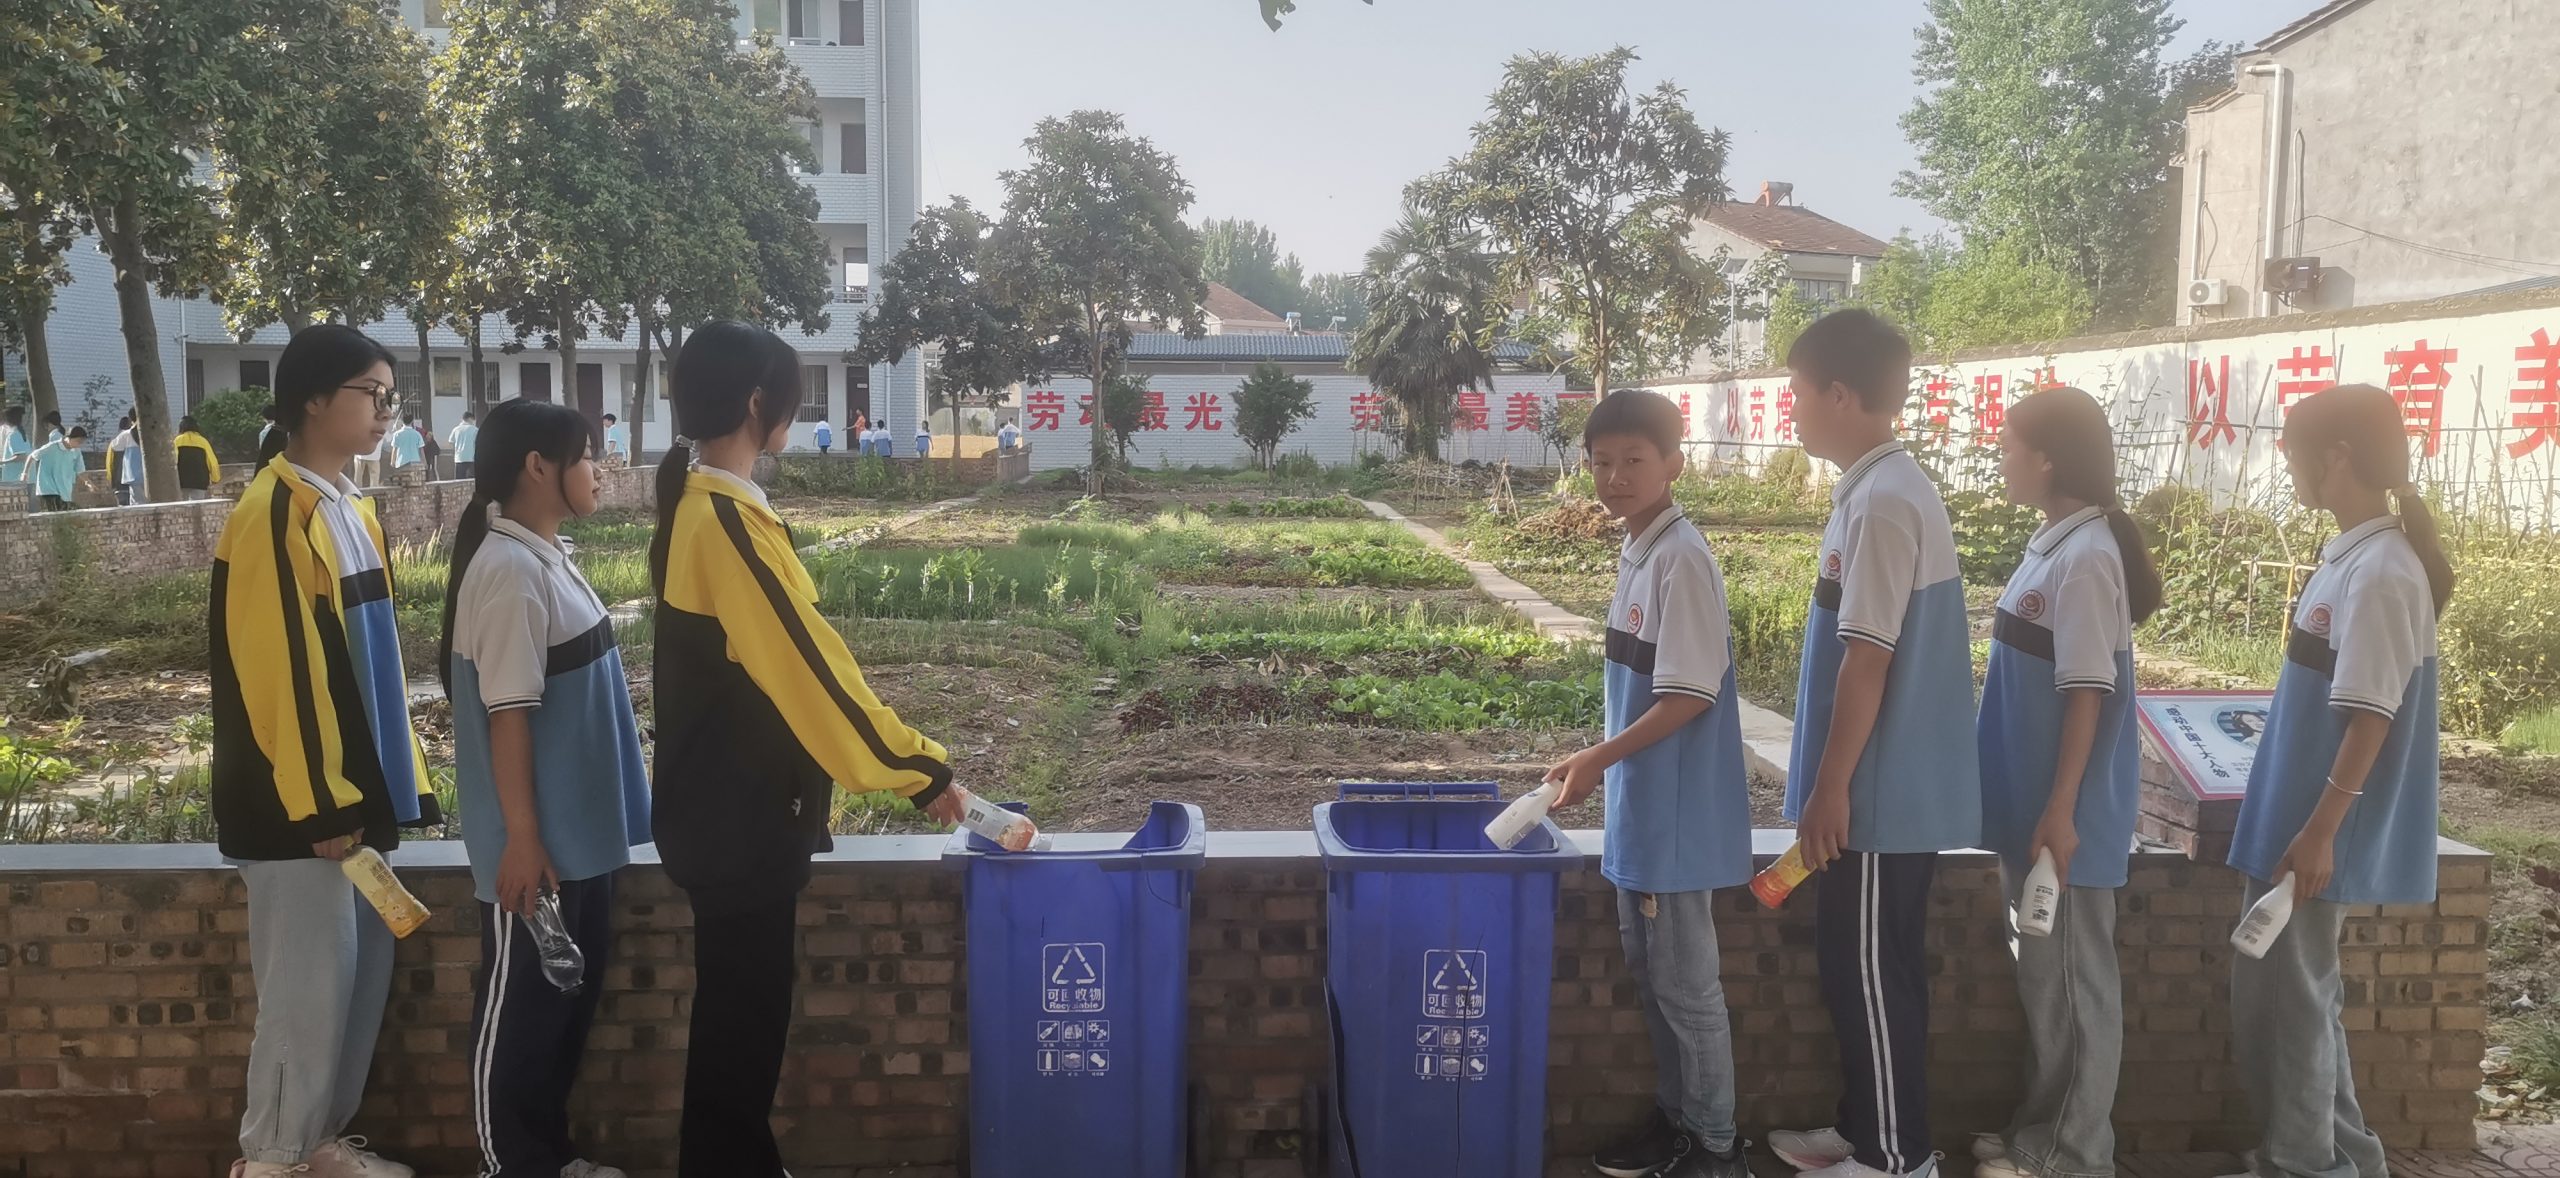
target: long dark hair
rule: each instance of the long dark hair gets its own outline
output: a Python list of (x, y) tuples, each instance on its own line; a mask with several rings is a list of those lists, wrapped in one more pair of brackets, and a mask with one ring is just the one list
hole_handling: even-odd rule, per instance
[(662, 459), (656, 478), (658, 525), (649, 551), (653, 586), (662, 596), (674, 521), (692, 459), (691, 441), (725, 437), (747, 424), (754, 393), (763, 392), (755, 426), (768, 433), (796, 416), (802, 395), (798, 354), (774, 332), (736, 321), (714, 321), (697, 328), (684, 340), (668, 375), (676, 438)]
[(273, 372), (274, 425), (260, 449), (259, 461), (262, 466), (283, 452), (289, 439), (305, 426), (311, 401), (334, 394), (340, 386), (378, 364), (395, 364), (393, 355), (387, 348), (350, 325), (321, 323), (302, 329), (291, 338)]
[(489, 531), (488, 516), (493, 505), (502, 504), (514, 495), (528, 456), (537, 454), (564, 469), (588, 454), (589, 427), (584, 415), (567, 405), (518, 399), (504, 402), (490, 411), (480, 436), (473, 495), (456, 522), (454, 550), (450, 561), (436, 669), (450, 696), (452, 647), (456, 611), (465, 573)]
[(2042, 454), (2053, 467), (2053, 489), (2062, 496), (2101, 507), (2120, 553), (2131, 621), (2139, 626), (2163, 604), (2163, 582), (2140, 527), (2123, 506), (2117, 486), (2117, 467), (2112, 426), (2105, 411), (2091, 395), (2074, 387), (2056, 387), (2035, 392), (2008, 408), (2004, 428), (2015, 434), (2024, 447)]
[(2434, 515), (2412, 482), (2406, 423), (2397, 401), (2382, 388), (2362, 384), (2334, 386), (2297, 401), (2286, 420), (2283, 435), (2286, 453), (2297, 463), (2317, 463), (2335, 446), (2347, 448), (2349, 469), (2359, 482), (2393, 494), (2402, 528), (2425, 570), (2435, 607), (2439, 615), (2451, 598), (2457, 578), (2443, 544)]

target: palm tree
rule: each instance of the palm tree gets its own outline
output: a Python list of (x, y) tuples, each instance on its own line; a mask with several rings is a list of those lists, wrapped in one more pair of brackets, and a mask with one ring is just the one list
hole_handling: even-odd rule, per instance
[(1370, 304), (1369, 315), (1352, 338), (1347, 365), (1392, 399), (1399, 412), (1404, 453), (1439, 458), (1439, 442), (1450, 427), (1454, 398), (1461, 388), (1492, 388), (1493, 356), (1483, 345), (1496, 290), (1496, 266), (1475, 234), (1410, 202), (1397, 222), (1368, 253), (1358, 281)]

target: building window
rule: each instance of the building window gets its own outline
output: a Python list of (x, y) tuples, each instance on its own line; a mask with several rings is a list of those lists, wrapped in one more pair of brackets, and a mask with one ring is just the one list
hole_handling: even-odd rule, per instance
[(865, 44), (864, 0), (839, 0), (839, 16), (840, 26), (838, 40), (842, 45), (859, 46)]
[(189, 358), (186, 362), (186, 372), (187, 402), (188, 410), (192, 412), (200, 406), (206, 392), (205, 385), (206, 379), (204, 361), (200, 358)]
[(1848, 283), (1844, 280), (1795, 278), (1791, 280), (1798, 295), (1819, 305), (1827, 305), (1845, 299), (1848, 295)]
[(797, 420), (801, 422), (813, 422), (830, 420), (830, 367), (814, 366), (802, 366), (802, 388)]
[(799, 124), (799, 129), (809, 145), (809, 157), (808, 162), (794, 165), (801, 173), (813, 175), (824, 172), (825, 155), (823, 145), (823, 123), (814, 120)]
[(857, 241), (844, 247), (843, 254), (845, 294), (867, 296), (870, 278), (867, 242), (867, 226), (855, 226), (855, 233), (860, 236)]
[[(668, 368), (664, 362), (653, 362), (651, 366), (651, 385), (648, 396), (639, 401), (638, 420), (645, 424), (656, 420), (656, 404), (667, 396), (666, 372)], [(638, 365), (630, 363), (619, 364), (619, 382), (616, 406), (626, 406), (630, 404), (638, 374)], [(621, 408), (614, 408), (614, 412), (621, 413)]]
[(239, 361), (239, 388), (270, 389), (269, 362), (265, 360), (244, 360)]
[(867, 127), (858, 121), (841, 124), (839, 171), (845, 174), (867, 174)]
[(418, 361), (396, 360), (394, 364), (395, 405), (394, 415), (409, 411), (426, 396), (426, 382)]
[(547, 401), (552, 400), (551, 379), (551, 365), (547, 362), (519, 362), (519, 395), (526, 400)]
[(478, 372), (480, 383), (480, 398), (483, 403), (494, 403), (501, 398), (500, 389), (501, 385), (500, 368), (498, 362), (490, 361), (481, 361), (478, 366)]
[(814, 40), (817, 36), (815, 29), (816, 21), (815, 0), (786, 0), (786, 35), (793, 40), (807, 39)]
[(871, 410), (870, 381), (868, 367), (856, 366), (847, 367), (847, 412), (848, 427), (852, 416), (869, 416)]
[(783, 31), (782, 0), (753, 0), (753, 29), (758, 32), (781, 35)]
[(438, 357), (433, 360), (432, 369), (431, 393), (433, 397), (458, 399), (464, 397), (464, 361), (457, 357)]

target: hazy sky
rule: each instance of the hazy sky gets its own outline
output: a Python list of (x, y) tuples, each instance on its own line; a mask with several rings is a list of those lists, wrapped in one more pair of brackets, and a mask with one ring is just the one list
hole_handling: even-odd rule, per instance
[[(1394, 216), (1404, 183), (1459, 152), (1509, 56), (1534, 49), (1581, 54), (1627, 43), (1641, 54), (1634, 76), (1644, 86), (1668, 77), (1684, 87), (1701, 122), (1731, 133), (1727, 185), (1746, 199), (1767, 179), (1793, 181), (1798, 202), (1877, 237), (1936, 225), (1915, 203), (1892, 195), (1892, 181), (1913, 159), (1896, 122), (1917, 92), (1908, 67), (1921, 0), (1376, 0), (1305, 0), (1276, 34), (1262, 25), (1254, 0), (960, 0), (922, 4), (924, 200), (934, 204), (957, 192), (990, 207), (1001, 200), (997, 173), (1021, 163), (1021, 141), (1038, 118), (1090, 106), (1121, 112), (1134, 130), (1175, 155), (1197, 195), (1192, 219), (1239, 216), (1262, 222), (1313, 271), (1350, 269)], [(2209, 38), (2253, 42), (2316, 7), (2316, 0), (2177, 0), (2182, 50)]]

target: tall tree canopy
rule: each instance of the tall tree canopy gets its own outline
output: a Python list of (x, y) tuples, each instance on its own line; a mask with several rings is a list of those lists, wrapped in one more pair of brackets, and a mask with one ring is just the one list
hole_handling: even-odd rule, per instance
[(1494, 369), (1492, 336), (1502, 320), (1497, 299), (1497, 266), (1478, 235), (1445, 214), (1409, 203), (1398, 220), (1369, 252), (1360, 280), (1371, 311), (1350, 342), (1347, 366), (1365, 376), (1392, 401), (1404, 453), (1435, 458), (1449, 428), (1455, 396), (1463, 388), (1491, 389)]
[(1296, 254), (1282, 255), (1271, 230), (1252, 221), (1232, 218), (1206, 221), (1201, 228), (1204, 278), (1222, 284), (1277, 315), (1304, 310), (1304, 273)]
[(1466, 154), (1416, 185), (1408, 195), (1487, 231), (1500, 259), (1504, 293), (1567, 324), (1577, 364), (1605, 390), (1614, 382), (1677, 368), (1720, 331), (1726, 318), (1725, 284), (1716, 269), (1687, 246), (1691, 221), (1726, 194), (1721, 175), (1728, 138), (1698, 125), (1680, 88), (1667, 81), (1641, 93), (1630, 90), (1626, 75), (1637, 54), (1623, 47), (1582, 59), (1537, 52), (1512, 59)]
[(1967, 244), (2009, 242), (2022, 262), (2054, 267), (2081, 289), (2103, 327), (2166, 321), (2173, 268), (2159, 253), (2177, 219), (2168, 163), (2181, 145), (2184, 109), (2209, 86), (2228, 82), (2231, 48), (2211, 42), (2179, 64), (2163, 58), (2183, 22), (2170, 14), (2171, 0), (1928, 0), (1929, 23), (1918, 29), (1913, 73), (1924, 90), (1901, 123), (1918, 154), (1918, 164), (1895, 185), (1959, 231)]
[[(1119, 114), (1089, 110), (1041, 120), (1025, 143), (1031, 159), (1000, 177), (1007, 193), (1001, 222), (992, 235), (988, 278), (997, 297), (1020, 307), (1034, 336), (1082, 350), (1085, 371), (1098, 398), (1127, 344), (1131, 319), (1153, 319), (1177, 324), (1190, 337), (1203, 333), (1200, 235), (1183, 219), (1194, 198), (1173, 157), (1130, 132)], [(1099, 491), (1112, 456), (1108, 431), (1097, 414), (1090, 445), (1092, 486)]]
[(928, 344), (938, 349), (935, 400), (954, 409), (952, 433), (958, 436), (958, 405), (967, 399), (995, 395), (1016, 383), (1046, 376), (1048, 357), (1017, 306), (995, 297), (985, 277), (994, 225), (964, 198), (954, 197), (948, 205), (928, 207), (919, 216), (907, 243), (880, 272), (880, 298), (862, 315), (859, 343), (849, 359), (864, 365), (896, 362)]

